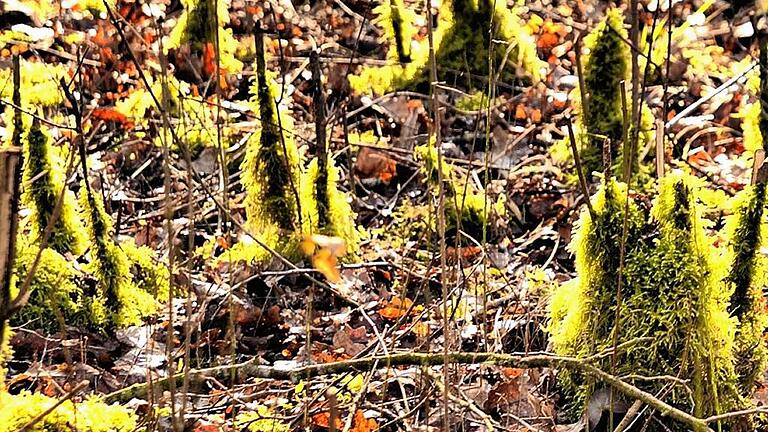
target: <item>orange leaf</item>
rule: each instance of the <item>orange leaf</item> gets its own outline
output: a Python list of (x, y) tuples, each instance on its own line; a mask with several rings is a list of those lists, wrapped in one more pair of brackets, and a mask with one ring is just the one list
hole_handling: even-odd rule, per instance
[(358, 409), (355, 413), (353, 427), (350, 432), (370, 432), (378, 429), (379, 425), (374, 419), (367, 419), (365, 416), (363, 411)]
[(322, 273), (330, 282), (335, 283), (341, 279), (340, 273), (337, 267), (338, 263), (337, 258), (347, 253), (346, 244), (344, 240), (338, 237), (334, 237), (321, 235), (313, 235), (305, 237), (301, 243), (301, 247), (305, 255), (311, 257), (313, 267)]
[(518, 104), (515, 111), (515, 119), (519, 120), (523, 120), (527, 118), (527, 114), (523, 105), (522, 104)]
[(203, 72), (208, 76), (212, 76), (216, 71), (216, 62), (215, 49), (214, 44), (209, 42), (204, 45), (203, 54)]
[(387, 319), (394, 320), (399, 318), (403, 316), (413, 304), (411, 300), (407, 298), (401, 299), (398, 297), (396, 297), (389, 301), (387, 305), (380, 309), (379, 313), (382, 317)]

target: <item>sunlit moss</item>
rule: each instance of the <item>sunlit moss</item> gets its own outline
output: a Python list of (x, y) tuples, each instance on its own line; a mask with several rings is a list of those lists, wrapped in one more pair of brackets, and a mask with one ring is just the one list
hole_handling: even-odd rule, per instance
[(130, 239), (119, 244), (120, 249), (124, 252), (127, 257), (132, 268), (133, 282), (138, 288), (149, 293), (158, 299), (164, 299), (168, 297), (169, 289), (169, 275), (168, 268), (163, 262), (157, 262), (153, 259), (154, 251), (146, 246), (137, 246), (134, 240)]
[[(65, 401), (28, 431), (41, 431), (104, 432), (128, 432), (137, 429), (137, 417), (130, 409), (117, 404), (109, 405), (102, 402), (97, 398), (88, 398), (82, 402), (74, 403), (70, 400)], [(0, 404), (3, 408), (0, 412), (0, 432), (11, 432), (19, 430), (38, 415), (57, 403), (58, 399), (39, 394), (30, 393), (25, 391), (17, 395), (12, 395), (0, 390)]]
[(88, 192), (83, 184), (80, 203), (83, 208), (91, 243), (90, 252), (90, 261), (86, 268), (99, 279), (98, 294), (91, 311), (97, 324), (106, 326), (113, 324), (119, 327), (142, 324), (142, 319), (155, 313), (160, 306), (154, 295), (141, 289), (134, 284), (130, 268), (131, 263), (126, 254), (112, 239), (113, 232), (111, 219), (104, 209), (104, 205), (100, 197), (97, 197), (95, 191)]
[[(189, 43), (191, 48), (200, 54), (203, 59), (207, 57), (209, 61), (213, 61), (216, 36), (216, 28), (218, 24), (218, 40), (220, 55), (221, 68), (227, 72), (234, 73), (242, 70), (243, 65), (234, 55), (238, 49), (238, 42), (234, 37), (231, 29), (224, 28), (229, 22), (228, 2), (222, 0), (218, 1), (210, 0), (181, 0), (185, 10), (170, 33), (166, 49), (173, 49), (178, 48), (185, 43)], [(203, 72), (210, 75), (216, 70), (206, 70), (206, 65), (203, 65)]]
[[(24, 143), (24, 157), (23, 180), (24, 192), (22, 196), (22, 203), (31, 210), (31, 228), (34, 240), (39, 241), (52, 218), (54, 209), (65, 186), (64, 166), (51, 148), (50, 137), (36, 119), (26, 134), (26, 139)], [(61, 253), (81, 254), (85, 246), (85, 233), (79, 216), (77, 203), (74, 194), (68, 190), (64, 193), (64, 197), (59, 213), (48, 241), (48, 246)]]
[(736, 196), (731, 206), (733, 213), (726, 224), (725, 233), (728, 243), (724, 259), (729, 265), (729, 270), (724, 282), (730, 285), (731, 293), (729, 311), (739, 322), (735, 350), (738, 371), (743, 392), (750, 395), (757, 380), (765, 369), (768, 353), (763, 336), (768, 323), (762, 290), (768, 283), (765, 276), (767, 270), (766, 259), (759, 251), (765, 234), (764, 213), (766, 186), (763, 182), (754, 186), (749, 187)]
[(305, 225), (309, 225), (308, 232), (336, 236), (344, 239), (349, 252), (353, 253), (357, 251), (360, 238), (360, 231), (356, 228), (355, 215), (347, 199), (347, 195), (338, 189), (339, 170), (332, 161), (328, 161), (327, 174), (326, 195), (328, 199), (328, 208), (323, 210), (327, 213), (323, 219), (327, 221), (326, 226), (319, 226), (320, 218), (319, 214), (321, 210), (317, 198), (318, 174), (318, 163), (316, 159), (311, 161), (306, 172), (302, 177), (301, 199)]
[[(628, 381), (653, 394), (667, 384), (642, 379), (643, 376), (673, 375), (689, 381), (690, 393), (683, 387), (675, 385), (667, 389), (666, 401), (702, 417), (746, 407), (748, 403), (739, 396), (732, 352), (735, 326), (726, 309), (728, 292), (720, 282), (721, 270), (712, 262), (716, 253), (703, 232), (694, 190), (686, 175), (672, 174), (662, 181), (650, 215), (631, 199), (627, 233), (618, 344), (647, 336), (650, 341), (634, 345), (617, 355), (615, 375), (635, 377)], [(555, 349), (560, 354), (584, 357), (607, 351), (612, 347), (617, 304), (616, 299), (626, 193), (625, 185), (612, 180), (600, 189), (592, 201), (596, 219), (592, 220), (584, 209), (570, 246), (575, 255), (578, 278), (560, 287), (551, 299), (550, 328)], [(568, 399), (565, 411), (572, 417), (580, 416), (589, 397), (596, 389), (596, 385), (584, 376), (564, 371), (560, 376)], [(610, 370), (611, 360), (609, 356), (596, 363), (605, 370)], [(672, 430), (684, 430), (679, 424)]]
[[(20, 60), (21, 70), (21, 85), (22, 105), (26, 107), (32, 106), (39, 107), (45, 107), (58, 105), (65, 99), (61, 90), (59, 82), (61, 78), (69, 79), (68, 68), (64, 65), (59, 65), (38, 61)], [(13, 91), (12, 68), (2, 68), (0, 72), (0, 82), (8, 84), (0, 86), (0, 96), (6, 100), (11, 100)]]
[[(41, 328), (54, 329), (59, 327), (57, 316), (63, 318), (66, 323), (72, 325), (89, 325), (90, 321), (86, 306), (89, 301), (89, 297), (85, 296), (81, 287), (83, 283), (81, 276), (75, 269), (70, 261), (53, 249), (46, 248), (42, 252), (30, 285), (30, 297), (28, 302), (13, 318), (12, 323), (19, 324), (30, 322), (34, 328)], [(30, 245), (27, 238), (19, 237), (15, 268), (15, 279), (19, 285), (25, 280), (39, 249), (37, 245)]]
[(12, 331), (7, 322), (3, 329), (1, 334), (0, 332), (0, 395), (5, 389), (5, 377), (7, 373), (6, 366), (7, 361), (11, 359), (13, 354), (10, 344), (10, 340), (12, 336)]
[[(488, 73), (488, 52), (491, 39), (506, 41), (511, 48), (507, 56), (506, 44), (496, 50), (495, 68), (499, 68), (506, 55), (505, 70), (518, 70), (527, 74), (535, 81), (540, 80), (547, 65), (537, 57), (535, 42), (521, 21), (516, 8), (509, 9), (505, 2), (493, 2), (489, 0), (449, 0), (442, 2), (434, 35), (434, 48), (438, 67), (452, 73), (466, 73), (486, 77)], [(352, 88), (359, 92), (380, 94), (408, 87), (419, 87), (428, 83), (429, 44), (427, 38), (415, 41), (415, 14), (398, 1), (384, 3), (378, 9), (380, 22), (384, 30), (385, 42), (391, 44), (387, 59), (393, 63), (382, 67), (364, 67), (359, 74), (349, 78)], [(493, 34), (478, 29), (487, 27), (492, 21), (494, 25)], [(480, 81), (474, 84), (470, 83), (469, 87), (479, 87)], [(514, 72), (508, 73), (502, 77), (514, 76)]]
[[(588, 99), (587, 110), (583, 109), (580, 90), (576, 88), (571, 94), (575, 107), (582, 114), (574, 125), (574, 133), (585, 173), (588, 177), (593, 171), (603, 172), (603, 144), (606, 139), (611, 143), (613, 172), (623, 178), (624, 164), (627, 149), (625, 145), (624, 118), (620, 83), (625, 80), (628, 92), (626, 96), (627, 103), (632, 104), (629, 92), (630, 62), (630, 49), (624, 41), (628, 39), (627, 32), (624, 28), (624, 17), (619, 9), (614, 8), (608, 10), (605, 18), (584, 38), (584, 45), (588, 52), (582, 59), (584, 66), (584, 91)], [(652, 111), (643, 103), (640, 109), (640, 125), (630, 125), (630, 134), (637, 133), (637, 146), (636, 156), (654, 140), (654, 117)], [(561, 164), (573, 162), (570, 146), (570, 139), (567, 137), (554, 145), (550, 151), (554, 161)], [(633, 161), (633, 186), (641, 186), (642, 190), (651, 185), (647, 166)], [(575, 183), (576, 179), (575, 174), (571, 180)]]
[(252, 432), (288, 432), (292, 429), (290, 425), (277, 417), (274, 412), (264, 405), (258, 405), (255, 409), (244, 411), (236, 417), (235, 422), (238, 430), (242, 430)]
[(246, 210), (249, 226), (257, 229), (264, 225), (273, 224), (287, 231), (300, 231), (298, 207), (296, 192), (300, 186), (301, 161), (293, 136), (293, 121), (288, 112), (277, 104), (277, 91), (266, 69), (265, 58), (256, 59), (256, 75), (251, 90), (253, 95), (252, 104), (261, 124), (247, 143), (246, 155), (241, 165), (243, 182), (246, 192)]
[[(460, 177), (455, 171), (455, 167), (443, 160), (442, 169), (442, 175), (445, 189), (446, 229), (450, 231), (460, 227), (463, 231), (478, 237), (482, 234), (483, 228), (490, 219), (489, 214), (505, 215), (505, 196), (500, 196), (495, 200), (491, 200), (487, 195), (484, 190), (478, 189), (470, 179)], [(432, 143), (414, 147), (414, 158), (420, 162), (420, 171), (425, 177), (435, 197), (438, 192), (439, 180), (437, 147)]]

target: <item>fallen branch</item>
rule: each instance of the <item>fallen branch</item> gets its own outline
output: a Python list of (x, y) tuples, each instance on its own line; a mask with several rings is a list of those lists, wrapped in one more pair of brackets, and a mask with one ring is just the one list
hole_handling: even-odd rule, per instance
[[(459, 352), (447, 354), (448, 363), (461, 364), (491, 364), (500, 366), (522, 368), (536, 368), (545, 367), (566, 369), (583, 373), (612, 387), (631, 400), (638, 400), (653, 408), (662, 414), (688, 426), (695, 432), (712, 431), (707, 425), (723, 417), (723, 415), (705, 419), (701, 419), (672, 406), (660, 400), (653, 395), (623, 381), (615, 376), (601, 370), (584, 359), (543, 354), (527, 356), (482, 352), (478, 353)], [(392, 366), (442, 366), (445, 359), (444, 353), (399, 353), (386, 356), (368, 357), (328, 363), (294, 367), (269, 366), (261, 364), (257, 358), (242, 363), (195, 370), (190, 371), (190, 379), (200, 382), (207, 378), (229, 377), (231, 373), (236, 372), (242, 377), (297, 381), (314, 377), (348, 372), (356, 370), (370, 370), (372, 365), (380, 363)], [(148, 391), (146, 383), (139, 383), (105, 396), (105, 402), (125, 402), (133, 398), (144, 397)], [(164, 378), (154, 383), (156, 391), (161, 391), (169, 385), (170, 379)], [(183, 379), (183, 374), (177, 374), (172, 378), (179, 382)], [(729, 415), (741, 415), (741, 412)], [(743, 415), (751, 413), (747, 411)]]

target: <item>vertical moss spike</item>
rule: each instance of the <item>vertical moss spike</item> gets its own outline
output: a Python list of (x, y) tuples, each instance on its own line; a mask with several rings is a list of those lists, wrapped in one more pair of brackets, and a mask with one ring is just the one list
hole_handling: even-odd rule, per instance
[(406, 40), (406, 37), (410, 35), (403, 30), (408, 26), (412, 26), (413, 22), (406, 22), (404, 19), (403, 14), (406, 10), (405, 6), (402, 0), (390, 0), (389, 5), (391, 12), (391, 17), (392, 35), (394, 39), (394, 43), (398, 59), (402, 63), (407, 63), (411, 61), (410, 54), (410, 39)]
[(293, 123), (290, 116), (281, 113), (276, 101), (276, 90), (270, 81), (270, 76), (266, 69), (266, 61), (263, 46), (263, 34), (257, 24), (256, 53), (256, 71), (255, 82), (252, 88), (255, 109), (261, 121), (261, 126), (256, 132), (249, 143), (242, 166), (243, 173), (243, 181), (247, 191), (246, 208), (249, 223), (259, 226), (273, 224), (286, 231), (294, 231), (300, 228), (300, 218), (296, 193), (300, 172), (300, 158), (295, 144), (292, 138)]
[(133, 284), (130, 269), (130, 261), (125, 253), (112, 239), (112, 220), (106, 212), (102, 200), (96, 197), (93, 190), (87, 190), (83, 184), (81, 198), (81, 202), (86, 218), (91, 247), (91, 259), (88, 268), (99, 279), (99, 294), (92, 304), (93, 321), (102, 326), (115, 325), (119, 327), (141, 324), (142, 318), (155, 313), (159, 305), (154, 296), (140, 289)]
[(608, 11), (605, 18), (585, 39), (585, 44), (590, 50), (584, 69), (584, 80), (589, 99), (589, 109), (586, 113), (584, 121), (589, 138), (589, 147), (583, 151), (584, 159), (589, 161), (588, 168), (597, 169), (602, 141), (598, 136), (606, 136), (611, 140), (615, 151), (617, 144), (623, 142), (623, 116), (621, 110), (621, 97), (620, 82), (629, 79), (629, 50), (623, 39), (627, 39), (627, 33), (623, 26), (623, 15), (619, 9), (613, 8)]
[[(27, 133), (24, 151), (24, 169), (23, 174), (24, 190), (22, 201), (32, 212), (31, 218), (33, 230), (37, 239), (41, 238), (45, 229), (52, 217), (59, 195), (66, 186), (62, 168), (50, 145), (50, 137), (42, 127), (39, 120), (35, 118)], [(48, 243), (51, 248), (63, 254), (69, 253), (80, 255), (84, 249), (84, 233), (82, 223), (78, 215), (77, 203), (72, 192), (65, 189), (63, 202)]]

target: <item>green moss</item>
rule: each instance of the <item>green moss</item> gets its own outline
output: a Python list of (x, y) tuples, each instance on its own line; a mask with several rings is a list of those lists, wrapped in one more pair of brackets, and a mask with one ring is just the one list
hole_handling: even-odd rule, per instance
[[(61, 316), (69, 325), (90, 325), (87, 305), (91, 298), (85, 296), (81, 287), (83, 282), (80, 274), (64, 256), (52, 249), (47, 248), (43, 250), (34, 275), (31, 281), (29, 302), (13, 318), (12, 323), (19, 324), (30, 322), (36, 328), (56, 329), (60, 326), (56, 316)], [(24, 237), (19, 238), (15, 270), (15, 281), (24, 281), (33, 262), (38, 252), (38, 247), (32, 244)]]
[[(308, 227), (304, 232), (336, 236), (345, 240), (348, 252), (353, 253), (357, 251), (360, 240), (360, 232), (356, 226), (356, 216), (347, 200), (347, 195), (338, 189), (339, 171), (332, 160), (328, 162), (327, 173), (326, 195), (328, 199), (328, 208), (321, 208), (318, 204), (318, 163), (315, 158), (310, 164), (306, 172), (302, 177), (301, 195), (302, 209), (304, 215), (303, 220)], [(324, 226), (319, 225), (321, 220), (328, 221)], [(320, 218), (320, 210), (326, 213), (324, 217)]]
[[(625, 81), (629, 90), (629, 79), (630, 49), (624, 41), (628, 39), (623, 16), (619, 9), (613, 8), (608, 11), (605, 18), (585, 37), (584, 44), (589, 53), (582, 60), (584, 64), (584, 91), (588, 99), (587, 110), (583, 109), (579, 88), (572, 92), (575, 107), (583, 113), (574, 125), (574, 133), (584, 169), (587, 176), (594, 171), (603, 172), (602, 148), (605, 139), (609, 139), (611, 144), (613, 173), (623, 179), (625, 155), (626, 150), (622, 144), (625, 140), (621, 89), (620, 82)], [(642, 149), (654, 141), (654, 115), (644, 103), (641, 107), (640, 124), (636, 126), (630, 124), (630, 133), (634, 134), (637, 126), (638, 142), (638, 149)], [(632, 186), (644, 190), (652, 189), (653, 185), (647, 167), (637, 161), (633, 161), (633, 177)], [(572, 163), (572, 157), (569, 138), (567, 137), (554, 145), (550, 152), (556, 163)], [(573, 175), (570, 181), (575, 184), (577, 175)], [(631, 103), (629, 93), (626, 100)]]
[(158, 262), (153, 259), (154, 251), (145, 246), (136, 246), (134, 239), (120, 243), (120, 247), (127, 257), (132, 268), (131, 271), (134, 285), (158, 299), (167, 299), (169, 292), (170, 277), (167, 266), (163, 262)]
[[(672, 375), (689, 381), (690, 392), (678, 385), (671, 387), (665, 400), (698, 416), (714, 415), (728, 410), (744, 408), (747, 404), (738, 394), (733, 354), (734, 324), (727, 311), (727, 290), (720, 282), (719, 268), (713, 264), (713, 249), (704, 234), (694, 191), (688, 178), (676, 173), (663, 179), (650, 216), (631, 200), (625, 264), (623, 268), (622, 303), (618, 343), (649, 336), (650, 340), (618, 354), (615, 373), (619, 376), (649, 376)], [(576, 256), (577, 279), (559, 288), (552, 299), (550, 328), (556, 353), (584, 357), (608, 350), (612, 347), (617, 303), (616, 298), (626, 187), (612, 180), (601, 188), (592, 201), (596, 217), (594, 221), (583, 211), (570, 247)], [(565, 412), (573, 418), (579, 417), (596, 386), (584, 376), (563, 371), (561, 377), (568, 400)], [(632, 378), (628, 381), (651, 394), (659, 391), (669, 383)], [(596, 361), (603, 370), (611, 370), (611, 358)], [(672, 430), (685, 430), (678, 424)]]
[[(511, 46), (502, 79), (515, 78), (515, 66), (520, 66), (519, 71), (527, 73), (533, 80), (538, 81), (547, 65), (537, 57), (535, 42), (531, 35), (527, 33), (516, 8), (509, 9), (505, 3), (486, 0), (450, 0), (442, 3), (434, 36), (434, 46), (437, 64), (442, 75), (447, 72), (487, 77), (489, 44), (491, 40), (502, 40), (509, 44), (495, 50), (494, 64), (497, 69), (504, 61), (507, 46)], [(394, 63), (381, 67), (363, 68), (359, 76), (350, 76), (350, 84), (355, 91), (380, 94), (409, 87), (423, 87), (428, 84), (429, 43), (426, 38), (418, 42), (414, 41), (415, 31), (415, 13), (406, 9), (398, 0), (381, 5), (376, 10), (379, 14), (378, 20), (384, 30), (384, 42), (391, 45), (387, 58)], [(477, 30), (487, 27), (493, 21), (494, 26), (492, 33)], [(473, 83), (470, 76), (468, 86), (478, 88), (481, 82)]]
[(286, 231), (296, 231), (300, 229), (298, 209), (294, 188), (298, 189), (301, 171), (299, 153), (293, 138), (293, 122), (290, 116), (276, 105), (276, 90), (267, 73), (265, 60), (263, 56), (256, 59), (256, 76), (252, 88), (254, 108), (261, 124), (247, 144), (246, 154), (241, 167), (243, 174), (243, 182), (246, 192), (246, 210), (249, 226), (257, 230), (265, 225), (273, 224)]
[[(137, 429), (137, 419), (135, 414), (129, 409), (116, 404), (108, 405), (95, 398), (87, 398), (84, 402), (75, 403), (70, 400), (64, 402), (28, 431), (61, 431), (84, 432), (128, 432)], [(57, 399), (38, 394), (23, 392), (17, 395), (11, 395), (0, 390), (0, 404), (3, 408), (0, 412), (0, 432), (10, 432), (18, 430), (36, 416), (57, 403)]]
[(0, 336), (0, 394), (5, 390), (5, 379), (7, 372), (5, 365), (8, 360), (12, 358), (13, 352), (10, 344), (10, 340), (12, 336), (12, 331), (6, 323)]
[(766, 265), (765, 258), (757, 251), (763, 243), (763, 211), (765, 203), (766, 184), (757, 184), (746, 189), (734, 198), (733, 214), (729, 219), (725, 228), (728, 243), (725, 259), (729, 264), (729, 271), (724, 280), (730, 287), (732, 291), (730, 298), (729, 311), (739, 322), (736, 344), (737, 370), (740, 376), (742, 389), (747, 394), (751, 393), (758, 378), (765, 369), (768, 353), (762, 336), (768, 323), (762, 291), (767, 282), (765, 278)]
[[(51, 218), (59, 196), (65, 186), (64, 169), (60, 161), (51, 148), (49, 135), (41, 126), (38, 120), (34, 120), (26, 136), (24, 154), (23, 182), (24, 188), (22, 199), (23, 204), (31, 210), (31, 215), (33, 238), (37, 241), (42, 237), (43, 233)], [(78, 215), (78, 209), (74, 194), (70, 191), (66, 191), (59, 215), (55, 223), (48, 242), (49, 247), (63, 254), (70, 253), (77, 255), (83, 253), (85, 236), (81, 221)]]
[[(216, 25), (218, 25), (218, 40), (220, 55), (221, 68), (227, 72), (234, 73), (242, 70), (243, 64), (234, 57), (238, 49), (238, 42), (234, 37), (231, 29), (225, 29), (224, 26), (229, 23), (229, 14), (226, 2), (210, 0), (182, 0), (185, 9), (170, 34), (166, 48), (171, 49), (179, 48), (183, 43), (189, 43), (192, 50), (200, 54), (202, 58), (213, 54), (214, 43), (216, 39)], [(205, 74), (205, 64), (202, 70)]]
[[(446, 230), (453, 231), (459, 228), (476, 238), (480, 238), (484, 227), (490, 219), (489, 214), (505, 215), (505, 197), (500, 195), (496, 201), (491, 201), (484, 191), (477, 188), (471, 180), (462, 177), (455, 172), (455, 167), (444, 161), (442, 167), (442, 177), (444, 182), (446, 201)], [(414, 147), (414, 159), (420, 162), (420, 170), (426, 179), (433, 195), (437, 197), (439, 185), (438, 160), (437, 149), (433, 142)]]
[(102, 200), (96, 197), (94, 191), (87, 191), (83, 184), (81, 198), (91, 243), (90, 254), (91, 259), (86, 268), (99, 280), (99, 292), (91, 307), (91, 313), (95, 322), (100, 325), (107, 326), (115, 325), (119, 327), (141, 324), (143, 318), (150, 316), (158, 310), (159, 304), (153, 295), (134, 285), (130, 267), (131, 263), (126, 254), (112, 239), (112, 224), (110, 216), (106, 213)]
[[(22, 105), (26, 107), (32, 106), (37, 107), (47, 107), (59, 105), (63, 100), (63, 94), (59, 86), (59, 80), (62, 78), (69, 79), (67, 66), (48, 63), (40, 61), (21, 60), (21, 85)], [(0, 86), (0, 96), (6, 100), (11, 100), (13, 89), (12, 68), (2, 68), (0, 72), (0, 82), (8, 84)], [(2, 45), (2, 39), (0, 35), (0, 45)]]

